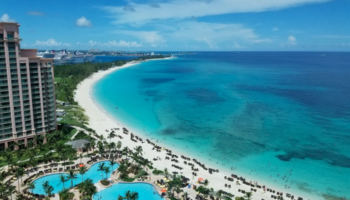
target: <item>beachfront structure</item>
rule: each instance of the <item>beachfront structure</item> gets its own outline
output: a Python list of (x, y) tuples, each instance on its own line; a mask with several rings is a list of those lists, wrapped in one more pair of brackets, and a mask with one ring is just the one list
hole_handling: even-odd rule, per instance
[[(38, 58), (36, 49), (20, 49), (19, 24), (15, 23), (0, 22), (0, 151), (9, 147), (16, 148), (26, 146), (28, 142), (32, 140), (35, 135), (44, 135), (56, 129), (55, 99), (53, 79), (53, 59)], [(16, 142), (19, 145), (12, 145)]]
[(82, 151), (87, 150), (85, 146), (88, 143), (90, 143), (90, 141), (86, 139), (80, 139), (78, 140), (70, 141), (64, 144), (67, 145), (71, 145), (73, 149), (75, 149), (80, 152), (84, 152)]

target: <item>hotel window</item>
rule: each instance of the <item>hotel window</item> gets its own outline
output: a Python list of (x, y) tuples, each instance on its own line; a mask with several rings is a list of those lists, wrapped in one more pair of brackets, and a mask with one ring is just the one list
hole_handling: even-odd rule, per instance
[(7, 36), (8, 39), (14, 39), (14, 34), (12, 33), (8, 33)]

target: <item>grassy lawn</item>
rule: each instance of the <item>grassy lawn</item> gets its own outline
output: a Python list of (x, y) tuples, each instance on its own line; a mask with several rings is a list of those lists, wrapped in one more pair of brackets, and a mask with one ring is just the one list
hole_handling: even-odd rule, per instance
[(83, 120), (85, 124), (86, 124), (89, 118), (85, 115), (84, 111), (85, 110), (80, 107), (75, 105), (67, 106), (63, 106), (59, 105), (58, 104), (57, 109), (61, 109), (65, 111), (66, 113), (67, 114), (60, 118), (64, 118), (62, 120), (57, 123), (74, 125), (79, 126), (83, 126)]

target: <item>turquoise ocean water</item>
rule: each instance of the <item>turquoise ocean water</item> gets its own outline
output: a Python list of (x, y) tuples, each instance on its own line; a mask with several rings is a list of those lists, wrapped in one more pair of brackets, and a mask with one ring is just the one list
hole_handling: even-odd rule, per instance
[(93, 96), (102, 107), (113, 116), (145, 133), (161, 140), (170, 145), (204, 161), (209, 161), (222, 167), (236, 174), (245, 176), (251, 181), (262, 181), (268, 186), (276, 185), (292, 193), (296, 191), (314, 195), (319, 199), (350, 199), (350, 53), (288, 52), (202, 52), (191, 55), (179, 56), (173, 59), (149, 61), (111, 73), (94, 85)]

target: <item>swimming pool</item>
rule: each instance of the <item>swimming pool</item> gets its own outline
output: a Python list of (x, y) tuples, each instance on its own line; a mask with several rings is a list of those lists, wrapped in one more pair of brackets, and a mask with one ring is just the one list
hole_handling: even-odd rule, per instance
[(164, 200), (157, 192), (153, 186), (153, 185), (146, 183), (117, 183), (119, 184), (115, 184), (110, 187), (103, 190), (97, 193), (93, 196), (93, 200), (104, 199), (117, 199), (118, 195), (120, 195), (124, 196), (125, 193), (129, 190), (132, 192), (138, 192), (139, 196), (139, 200)]
[[(45, 176), (34, 181), (35, 185), (35, 190), (34, 188), (33, 193), (40, 194), (45, 194), (45, 192), (42, 186), (42, 184), (46, 181), (50, 182), (49, 183), (54, 189), (53, 193), (57, 193), (63, 189), (65, 186), (65, 188), (69, 188), (71, 184), (70, 180), (66, 182), (65, 183), (63, 187), (63, 185), (60, 181), (60, 175), (65, 173), (58, 173), (60, 174), (56, 174)], [(105, 163), (105, 165), (110, 167), (109, 162), (110, 161), (104, 161), (93, 164), (91, 167), (83, 176), (84, 180), (87, 178), (93, 179), (93, 183), (97, 183), (98, 181), (102, 179), (101, 172), (96, 170), (98, 170), (99, 163)], [(77, 184), (81, 183), (82, 179), (81, 175), (77, 173), (77, 179), (73, 181), (73, 185), (77, 185)], [(113, 166), (114, 170), (118, 168), (119, 164), (117, 164)], [(107, 174), (103, 173), (103, 178), (105, 178)], [(110, 176), (110, 172), (107, 176), (108, 177)]]

